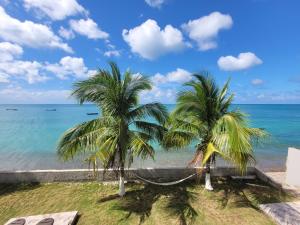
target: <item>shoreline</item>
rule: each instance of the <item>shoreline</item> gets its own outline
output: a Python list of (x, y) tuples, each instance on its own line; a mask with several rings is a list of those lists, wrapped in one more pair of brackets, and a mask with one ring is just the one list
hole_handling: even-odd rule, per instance
[[(0, 170), (0, 174), (3, 173), (14, 173), (35, 172), (84, 172), (82, 171), (89, 172), (93, 172), (93, 168), (50, 168), (46, 169), (15, 169), (17, 170), (9, 169)], [(174, 166), (164, 167), (158, 166), (160, 167), (132, 167), (126, 168), (124, 169), (128, 171), (143, 170), (166, 170), (179, 169), (183, 170), (190, 169), (202, 169), (206, 167), (198, 167), (178, 166)], [(267, 172), (285, 172), (287, 168), (283, 167), (262, 167), (258, 165), (249, 165), (248, 168), (256, 168), (262, 171)], [(236, 168), (235, 166), (227, 164), (227, 165), (222, 164), (218, 166), (214, 166), (210, 167), (213, 169), (224, 168)], [(101, 168), (98, 168), (98, 171), (102, 171), (105, 169)], [(107, 171), (113, 171), (113, 169), (107, 169)]]

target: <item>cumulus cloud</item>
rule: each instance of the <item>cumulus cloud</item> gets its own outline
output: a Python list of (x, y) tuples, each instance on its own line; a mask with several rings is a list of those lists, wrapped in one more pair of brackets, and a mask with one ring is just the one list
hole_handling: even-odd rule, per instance
[(27, 103), (36, 104), (43, 104), (47, 103), (49, 104), (54, 103), (52, 104), (63, 103), (70, 103), (74, 101), (70, 98), (70, 90), (37, 90), (25, 89), (19, 86), (9, 86), (0, 90), (0, 102), (2, 103), (17, 104)]
[(3, 61), (8, 61), (23, 54), (23, 50), (21, 46), (7, 42), (1, 42), (0, 45), (0, 60)]
[(229, 56), (223, 56), (218, 59), (218, 65), (220, 69), (227, 71), (231, 71), (244, 70), (249, 68), (263, 63), (264, 62), (253, 53), (251, 52), (244, 52), (246, 53), (241, 53), (237, 56), (239, 57)]
[(61, 79), (66, 79), (70, 77), (81, 78), (85, 78), (94, 75), (96, 71), (94, 70), (90, 70), (86, 67), (82, 58), (72, 57), (68, 56), (64, 57), (57, 63), (52, 64), (47, 62), (27, 61), (16, 59), (22, 55), (23, 51), (22, 47), (8, 42), (2, 42), (0, 45), (0, 83), (8, 83), (12, 78), (17, 79), (21, 79), (26, 81), (30, 84), (46, 81), (50, 79), (50, 74), (54, 74), (56, 76)]
[(261, 85), (265, 82), (261, 79), (255, 78), (257, 79), (253, 79), (251, 82), (251, 84), (256, 86)]
[(81, 13), (87, 14), (87, 11), (75, 0), (23, 0), (24, 2), (24, 7), (28, 10), (32, 9), (37, 10), (39, 11), (37, 12), (41, 12), (49, 17), (53, 20), (62, 20), (69, 16), (72, 16)]
[(90, 39), (105, 39), (109, 38), (109, 34), (101, 30), (98, 26), (92, 19), (88, 18), (87, 19), (73, 20), (70, 21), (70, 26), (72, 29), (74, 31), (89, 38)]
[(20, 45), (24, 45), (29, 46), (35, 48), (45, 47), (50, 48), (58, 48), (70, 53), (74, 51), (68, 45), (68, 44), (63, 42), (57, 35), (55, 35), (49, 27), (45, 25), (32, 22), (26, 20), (23, 22), (16, 19), (7, 14), (4, 9), (0, 5), (0, 36), (3, 40), (19, 44)]
[(145, 0), (146, 3), (151, 7), (156, 8), (160, 8), (165, 1), (166, 0)]
[(164, 75), (160, 73), (158, 73), (151, 77), (150, 78), (153, 84), (153, 88), (151, 90), (143, 91), (141, 95), (141, 101), (146, 102), (161, 101), (164, 103), (173, 103), (175, 102), (177, 93), (181, 84), (185, 82), (189, 81), (193, 78), (192, 77), (191, 73), (183, 69), (179, 68), (177, 68), (177, 69), (168, 73)]
[(171, 82), (179, 83), (183, 83), (191, 80), (192, 78), (191, 73), (183, 69), (179, 68), (178, 68), (174, 71), (170, 72), (165, 75), (163, 75), (159, 73), (155, 74), (151, 79), (154, 84), (161, 84)]
[(186, 23), (182, 25), (183, 30), (187, 32), (189, 36), (192, 40), (196, 41), (198, 46), (199, 50), (203, 51), (211, 49), (216, 48), (217, 46), (216, 38), (221, 30), (228, 29), (232, 28), (233, 21), (230, 15), (226, 14), (223, 14), (219, 12), (214, 12), (206, 16), (201, 17), (195, 20), (191, 20)]
[(9, 83), (10, 81), (9, 80), (9, 76), (7, 74), (3, 73), (0, 72), (0, 83)]
[(6, 74), (7, 79), (10, 77), (19, 78), (25, 80), (30, 84), (36, 83), (39, 82), (43, 82), (49, 79), (49, 77), (44, 74), (41, 70), (42, 68), (42, 64), (36, 61), (30, 61), (15, 60), (11, 61), (6, 61), (0, 62), (0, 73), (5, 74)]
[(68, 40), (75, 38), (75, 35), (72, 30), (68, 29), (65, 28), (61, 26), (58, 32), (60, 36)]
[(148, 20), (136, 27), (129, 30), (125, 29), (122, 31), (123, 38), (131, 48), (131, 51), (138, 54), (144, 58), (152, 60), (158, 57), (167, 53), (174, 52), (178, 52), (186, 47), (186, 43), (184, 42), (182, 33), (177, 29), (170, 25), (168, 25), (163, 29), (160, 28), (155, 20), (148, 19)]
[(92, 72), (88, 70), (88, 69), (85, 65), (83, 58), (74, 57), (66, 56), (61, 59), (59, 63), (45, 65), (46, 70), (51, 72), (61, 79), (67, 79), (68, 77), (73, 76), (77, 78), (85, 78), (89, 76)]
[(33, 61), (27, 61), (17, 60), (16, 58), (21, 56), (23, 54), (23, 50), (21, 46), (7, 42), (1, 42), (0, 45), (0, 82), (5, 82), (6, 83), (10, 82), (11, 77), (19, 78), (25, 80), (30, 84), (38, 82), (42, 82), (48, 80), (48, 78), (46, 75), (42, 74), (40, 70), (42, 66), (39, 62)]
[(104, 52), (104, 56), (109, 57), (119, 57), (120, 55), (120, 51), (116, 50), (108, 50), (110, 51), (106, 51)]
[(164, 88), (156, 86), (153, 86), (151, 90), (143, 91), (141, 93), (140, 98), (141, 102), (145, 103), (159, 101), (157, 102), (162, 102), (167, 104), (170, 103), (174, 103), (176, 99), (177, 90), (174, 88)]

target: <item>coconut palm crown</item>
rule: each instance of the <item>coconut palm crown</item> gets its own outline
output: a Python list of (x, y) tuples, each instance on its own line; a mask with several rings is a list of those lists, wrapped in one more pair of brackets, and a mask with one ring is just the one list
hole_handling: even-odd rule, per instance
[(164, 138), (164, 147), (169, 148), (176, 147), (181, 148), (193, 143), (197, 143), (196, 151), (194, 157), (191, 162), (192, 166), (201, 163), (206, 166), (206, 189), (213, 190), (210, 181), (210, 165), (215, 162), (216, 156), (220, 156), (226, 160), (228, 160), (235, 164), (244, 173), (248, 163), (254, 160), (253, 149), (252, 145), (254, 140), (258, 140), (267, 134), (262, 130), (257, 128), (250, 128), (247, 122), (245, 114), (238, 110), (230, 108), (234, 97), (234, 94), (228, 94), (228, 89), (229, 81), (220, 89), (216, 84), (213, 78), (207, 73), (193, 75), (194, 80), (185, 84), (189, 88), (179, 93), (177, 100), (177, 104), (175, 109), (171, 116), (169, 123), (169, 130)]
[[(125, 193), (124, 184), (124, 167), (131, 164), (135, 155), (144, 158), (154, 156), (154, 150), (150, 142), (154, 140), (160, 141), (163, 137), (164, 129), (161, 124), (165, 123), (167, 116), (167, 109), (160, 103), (139, 104), (139, 94), (143, 91), (151, 89), (151, 84), (148, 78), (139, 75), (133, 74), (128, 71), (122, 76), (116, 64), (111, 62), (110, 65), (110, 71), (104, 70), (99, 70), (97, 74), (91, 77), (86, 80), (75, 83), (72, 94), (80, 103), (89, 102), (96, 104), (101, 110), (101, 117), (80, 124), (66, 131), (61, 138), (58, 147), (58, 152), (59, 156), (66, 160), (72, 159), (76, 155), (84, 153), (88, 155), (88, 160), (96, 164), (99, 158), (102, 163), (104, 169), (112, 168), (119, 172), (120, 180), (120, 194), (122, 197)], [(153, 122), (148, 122), (151, 117)]]

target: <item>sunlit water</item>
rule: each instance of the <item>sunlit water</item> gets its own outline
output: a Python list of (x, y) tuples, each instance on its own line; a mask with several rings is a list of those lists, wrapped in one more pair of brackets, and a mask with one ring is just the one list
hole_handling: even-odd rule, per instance
[[(71, 162), (61, 162), (56, 155), (56, 145), (61, 134), (67, 129), (81, 122), (98, 117), (95, 115), (87, 115), (87, 113), (98, 112), (98, 109), (93, 105), (0, 105), (0, 170), (49, 169), (76, 168), (88, 168), (87, 164), (78, 159)], [(250, 115), (251, 126), (263, 128), (271, 134), (271, 138), (262, 146), (255, 146), (255, 153), (257, 162), (260, 167), (271, 169), (283, 169), (287, 153), (288, 146), (300, 147), (300, 105), (234, 105)], [(134, 162), (133, 167), (162, 167), (185, 166), (192, 156), (194, 151), (194, 145), (182, 150), (166, 152), (157, 145), (156, 150), (155, 161), (149, 159), (145, 161), (139, 159)], [(175, 105), (167, 105), (170, 111)], [(8, 108), (14, 108), (18, 111), (5, 110)], [(56, 111), (46, 111), (49, 109), (56, 109)]]

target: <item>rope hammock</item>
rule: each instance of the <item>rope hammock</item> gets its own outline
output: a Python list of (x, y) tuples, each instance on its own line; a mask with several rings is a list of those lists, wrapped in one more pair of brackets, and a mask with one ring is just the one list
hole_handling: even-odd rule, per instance
[(203, 170), (199, 171), (201, 172), (197, 172), (190, 175), (182, 179), (174, 181), (168, 182), (155, 182), (144, 178), (140, 176), (135, 173), (135, 176), (139, 179), (147, 183), (149, 183), (155, 185), (165, 186), (169, 186), (181, 183), (181, 182), (185, 182), (184, 181), (189, 179), (200, 173), (202, 173)]
[(198, 173), (193, 173), (195, 174), (190, 175), (187, 177), (176, 181), (168, 182), (157, 182), (151, 181), (147, 179), (141, 177), (136, 174), (135, 175), (137, 178), (145, 182), (156, 185), (165, 186), (169, 186), (173, 185), (178, 184), (190, 178), (191, 178), (197, 174)]

